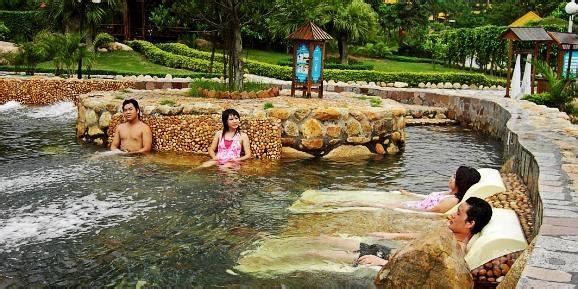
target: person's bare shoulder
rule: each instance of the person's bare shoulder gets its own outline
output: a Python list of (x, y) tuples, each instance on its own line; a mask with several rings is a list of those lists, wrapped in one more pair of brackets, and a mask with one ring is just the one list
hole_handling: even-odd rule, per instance
[(127, 129), (128, 124), (126, 123), (121, 123), (116, 127), (115, 131), (118, 131), (119, 132), (125, 129), (126, 127)]
[(141, 121), (139, 124), (139, 129), (144, 130), (150, 130), (150, 129), (149, 125), (144, 122)]

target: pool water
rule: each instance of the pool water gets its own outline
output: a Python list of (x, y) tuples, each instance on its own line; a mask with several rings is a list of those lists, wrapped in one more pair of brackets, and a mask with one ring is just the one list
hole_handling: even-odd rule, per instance
[(292, 217), (287, 208), (307, 189), (332, 190), (395, 190), (401, 188), (422, 194), (447, 189), (447, 179), (460, 164), (498, 169), (502, 162), (502, 147), (495, 139), (458, 127), (411, 127), (406, 129), (407, 141), (404, 153), (394, 156), (376, 156), (365, 159), (337, 161), (313, 160), (249, 161), (239, 168), (224, 170), (218, 168), (196, 169), (206, 156), (167, 153), (133, 157), (107, 155), (102, 147), (78, 143), (75, 136), (76, 109), (71, 102), (42, 107), (26, 107), (14, 102), (0, 105), (0, 287), (76, 286), (91, 287), (113, 286), (202, 287), (222, 286), (277, 287), (323, 287), (329, 284), (336, 284), (367, 288), (367, 284), (354, 283), (320, 273), (299, 273), (272, 279), (261, 279), (240, 273), (236, 275), (226, 271), (234, 267), (241, 253), (262, 237), (276, 234), (284, 230)]

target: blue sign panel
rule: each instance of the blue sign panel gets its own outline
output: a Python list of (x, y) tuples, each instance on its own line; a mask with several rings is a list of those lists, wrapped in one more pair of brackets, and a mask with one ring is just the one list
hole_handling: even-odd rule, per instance
[(300, 43), (298, 49), (297, 48), (296, 59), (296, 64), (295, 77), (297, 82), (305, 83), (306, 82), (308, 77), (309, 63), (309, 50), (306, 44), (304, 43)]
[(321, 73), (322, 61), (322, 50), (320, 45), (315, 45), (314, 52), (313, 50), (312, 69), (312, 83), (316, 83), (320, 82)]
[[(572, 57), (570, 63), (570, 76), (574, 78), (577, 74), (578, 66), (578, 50), (573, 50), (572, 53)], [(568, 68), (570, 57), (570, 51), (568, 51), (564, 53), (563, 60), (562, 73), (562, 77), (566, 77), (567, 75)]]

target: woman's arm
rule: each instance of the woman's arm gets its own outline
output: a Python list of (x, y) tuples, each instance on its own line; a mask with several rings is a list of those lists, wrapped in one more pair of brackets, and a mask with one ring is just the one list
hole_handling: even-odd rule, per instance
[(221, 131), (217, 131), (214, 136), (213, 140), (208, 150), (209, 155), (210, 155), (212, 160), (217, 160), (217, 158), (215, 152), (217, 149), (219, 141), (219, 137), (221, 133)]
[(243, 149), (245, 153), (245, 155), (236, 159), (237, 161), (241, 161), (252, 158), (252, 155), (250, 147), (250, 142), (247, 134), (246, 133), (242, 133), (241, 136), (241, 138)]
[(458, 204), (459, 200), (455, 197), (448, 197), (446, 198), (445, 198), (439, 203), (435, 206), (428, 210), (430, 212), (440, 213), (444, 213), (446, 212), (457, 204)]
[(381, 239), (402, 239), (407, 240), (416, 238), (420, 233), (392, 233), (378, 232), (374, 232), (369, 234), (371, 236), (377, 237)]

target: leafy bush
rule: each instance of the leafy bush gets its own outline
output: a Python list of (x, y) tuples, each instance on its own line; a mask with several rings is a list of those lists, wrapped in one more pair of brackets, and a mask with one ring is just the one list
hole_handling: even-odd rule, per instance
[(0, 40), (7, 40), (9, 35), (10, 30), (5, 26), (3, 22), (0, 22)]
[(159, 104), (162, 105), (172, 106), (176, 106), (176, 105), (175, 101), (167, 99), (163, 99), (165, 100), (161, 100)]
[[(378, 82), (393, 82), (398, 81), (405, 82), (412, 86), (416, 86), (421, 82), (425, 83), (430, 82), (435, 83), (444, 82), (467, 84), (469, 85), (474, 84), (487, 86), (494, 85), (505, 85), (505, 81), (499, 80), (491, 80), (484, 75), (480, 74), (452, 73), (440, 73), (384, 72), (369, 70), (346, 70), (326, 69), (324, 75), (326, 80), (343, 81), (358, 81), (360, 80)], [(136, 50), (143, 52), (148, 59), (155, 63), (177, 68), (187, 68), (188, 63), (196, 62), (203, 63), (204, 67), (199, 67), (198, 71), (208, 71), (208, 62), (206, 59), (210, 59), (210, 53), (196, 50), (181, 44), (172, 43), (170, 44), (159, 44), (157, 47), (150, 43), (145, 41), (132, 41), (127, 43)], [(283, 80), (290, 80), (292, 71), (290, 67), (276, 65), (251, 60), (243, 64), (246, 69), (250, 73), (262, 76), (270, 77)], [(214, 59), (222, 61), (222, 55), (216, 54)]]
[(552, 106), (553, 104), (552, 97), (549, 92), (544, 92), (542, 93), (530, 95), (524, 95), (522, 99), (530, 101), (540, 105)]
[(44, 19), (38, 11), (0, 11), (0, 22), (3, 22), (5, 26), (9, 29), (9, 34), (8, 32), (7, 38), (13, 40), (31, 40), (37, 33), (43, 29), (43, 25)]
[(368, 43), (363, 46), (357, 46), (351, 47), (351, 53), (353, 54), (376, 58), (383, 58), (389, 55), (392, 55), (392, 50), (388, 47), (386, 43), (382, 42), (378, 42), (376, 43)]
[(34, 74), (36, 70), (36, 66), (41, 62), (45, 61), (48, 57), (48, 53), (45, 48), (41, 45), (37, 43), (33, 42), (26, 42), (19, 45), (21, 49), (21, 53), (17, 55), (16, 60), (16, 66), (24, 66), (26, 74), (30, 75)]
[(110, 44), (114, 42), (115, 40), (113, 36), (107, 33), (102, 32), (102, 33), (97, 34), (97, 35), (94, 40), (94, 47), (97, 48), (105, 48)]
[(151, 11), (151, 15), (149, 19), (155, 26), (159, 31), (161, 31), (166, 28), (169, 27), (176, 26), (177, 19), (172, 15), (171, 14), (171, 9), (162, 5), (159, 5)]
[[(218, 91), (230, 91), (226, 83), (215, 81), (209, 80), (195, 79), (189, 84), (190, 90), (189, 92), (191, 96), (196, 97), (200, 97), (203, 95), (199, 92), (205, 89), (209, 90)], [(247, 81), (249, 82), (244, 82), (243, 87), (243, 91), (253, 91), (255, 92), (268, 89), (273, 86), (270, 84), (266, 84), (253, 82)]]
[(545, 78), (548, 83), (548, 92), (544, 93), (524, 96), (523, 99), (531, 101), (537, 104), (544, 105), (551, 107), (554, 107), (566, 112), (571, 113), (574, 108), (572, 103), (578, 94), (578, 86), (570, 78), (560, 78), (554, 70), (546, 63), (542, 61), (535, 61), (533, 63), (537, 71)]

